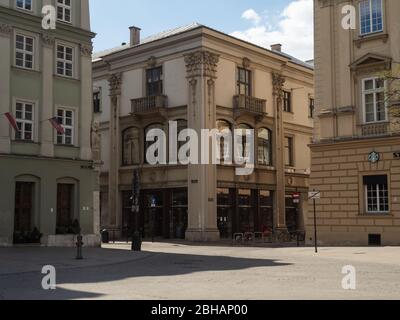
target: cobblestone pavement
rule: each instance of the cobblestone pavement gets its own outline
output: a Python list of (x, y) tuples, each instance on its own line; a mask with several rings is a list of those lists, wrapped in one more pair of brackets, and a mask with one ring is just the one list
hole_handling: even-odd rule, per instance
[[(84, 249), (84, 260), (80, 261), (75, 260), (75, 249), (65, 249), (30, 247), (6, 248), (0, 249), (0, 299), (186, 299), (206, 300), (221, 299), (369, 299), (400, 299), (400, 248), (321, 248), (319, 254), (315, 254), (313, 248), (288, 248), (234, 247), (224, 244), (202, 245), (171, 243), (144, 243), (142, 253), (131, 252), (127, 244), (109, 244), (100, 249)], [(44, 291), (41, 286), (42, 278), (41, 270), (44, 265), (53, 265), (56, 269), (57, 290)], [(342, 288), (342, 268), (348, 264), (356, 268), (357, 289), (349, 291)]]

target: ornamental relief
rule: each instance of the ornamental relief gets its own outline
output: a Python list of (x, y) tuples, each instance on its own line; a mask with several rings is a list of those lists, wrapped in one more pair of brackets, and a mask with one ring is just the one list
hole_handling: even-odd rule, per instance
[(219, 55), (213, 53), (208, 51), (199, 51), (192, 53), (185, 56), (185, 60), (187, 71), (187, 78), (200, 77), (202, 76), (207, 77), (216, 78), (217, 72), (217, 68), (219, 60)]
[(55, 43), (55, 37), (47, 33), (43, 33), (41, 36), (41, 38), (43, 45), (49, 47), (53, 47)]
[(80, 44), (80, 51), (83, 56), (87, 57), (91, 57), (93, 52), (93, 48), (92, 44)]
[(276, 73), (272, 73), (273, 87), (273, 94), (274, 96), (278, 96), (278, 99), (283, 99), (283, 87), (286, 81), (286, 79), (280, 74)]
[(12, 26), (7, 24), (2, 23), (1, 25), (0, 23), (0, 34), (7, 36), (10, 36), (12, 32)]
[(114, 96), (122, 94), (121, 93), (122, 76), (121, 73), (115, 73), (111, 75), (110, 76), (108, 80), (110, 89), (110, 96)]

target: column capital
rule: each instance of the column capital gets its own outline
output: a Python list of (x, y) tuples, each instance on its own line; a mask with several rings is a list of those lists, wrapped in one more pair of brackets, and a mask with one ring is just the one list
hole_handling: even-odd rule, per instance
[(187, 71), (187, 78), (190, 79), (197, 77), (204, 77), (217, 78), (217, 67), (219, 60), (219, 55), (209, 51), (201, 50), (185, 55), (185, 60)]
[(82, 43), (79, 45), (80, 51), (82, 56), (87, 57), (91, 57), (93, 52), (93, 45), (90, 43)]
[(113, 73), (115, 74), (111, 74), (108, 79), (109, 84), (110, 96), (116, 96), (121, 94), (122, 75), (121, 73)]
[(12, 30), (12, 26), (8, 24), (1, 23), (0, 26), (0, 34), (6, 36), (11, 36)]
[(274, 96), (278, 96), (278, 98), (282, 98), (283, 96), (283, 87), (287, 79), (280, 74), (278, 73), (272, 73), (273, 90), (273, 94)]
[(41, 35), (41, 39), (44, 46), (49, 47), (53, 47), (55, 43), (55, 37), (52, 35), (48, 33), (42, 33)]

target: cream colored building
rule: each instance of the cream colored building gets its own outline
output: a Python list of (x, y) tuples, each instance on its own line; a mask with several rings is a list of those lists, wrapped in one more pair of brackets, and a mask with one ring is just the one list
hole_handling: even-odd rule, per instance
[[(319, 240), (324, 244), (374, 245), (378, 244), (389, 245), (400, 245), (400, 148), (399, 105), (398, 97), (388, 95), (394, 91), (395, 82), (385, 81), (385, 75), (389, 73), (399, 76), (400, 48), (400, 29), (398, 17), (400, 10), (400, 0), (375, 0), (327, 1), (315, 0), (315, 65), (316, 101), (315, 138), (312, 148), (312, 170), (310, 188), (322, 191), (322, 199), (317, 202), (319, 233)], [(345, 30), (341, 23), (343, 17), (342, 10), (345, 5), (352, 5), (356, 10), (356, 30)], [(308, 232), (313, 230), (313, 216), (309, 215), (307, 225)]]
[[(95, 55), (93, 64), (95, 104), (98, 112), (95, 119), (100, 123), (102, 168), (101, 181), (101, 226), (115, 231), (117, 236), (126, 235), (133, 227), (130, 198), (132, 188), (133, 170), (140, 169), (141, 187), (140, 227), (146, 237), (179, 238), (200, 241), (209, 241), (232, 237), (235, 232), (277, 230), (303, 230), (307, 201), (310, 155), (309, 144), (312, 137), (313, 121), (308, 111), (313, 100), (313, 70), (311, 66), (281, 52), (281, 46), (277, 45), (270, 51), (198, 24), (194, 24), (162, 33), (146, 39), (140, 39), (140, 29), (132, 27), (130, 43)], [(201, 129), (246, 128), (255, 129), (256, 168), (251, 176), (237, 176), (233, 165), (171, 165), (151, 166), (146, 164), (144, 153), (144, 139), (146, 131), (157, 126), (167, 132), (169, 120), (178, 120), (178, 130), (191, 127), (199, 133)], [(293, 192), (301, 192), (302, 200), (299, 205), (292, 203)]]

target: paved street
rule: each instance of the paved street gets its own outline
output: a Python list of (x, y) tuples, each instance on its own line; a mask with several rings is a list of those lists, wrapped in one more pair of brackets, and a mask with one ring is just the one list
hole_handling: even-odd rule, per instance
[[(0, 248), (0, 299), (391, 299), (400, 299), (400, 248), (321, 248), (320, 253), (316, 256), (312, 248), (281, 248), (235, 247), (220, 245), (205, 246), (161, 243), (144, 243), (143, 253), (132, 253), (126, 244), (107, 245), (102, 249), (84, 249), (85, 261), (76, 261), (74, 249), (39, 248)], [(46, 291), (41, 288), (42, 275), (41, 268), (45, 265), (53, 265), (57, 271), (57, 290)], [(342, 289), (342, 268), (346, 265), (353, 265), (357, 271), (357, 291), (347, 291)]]

